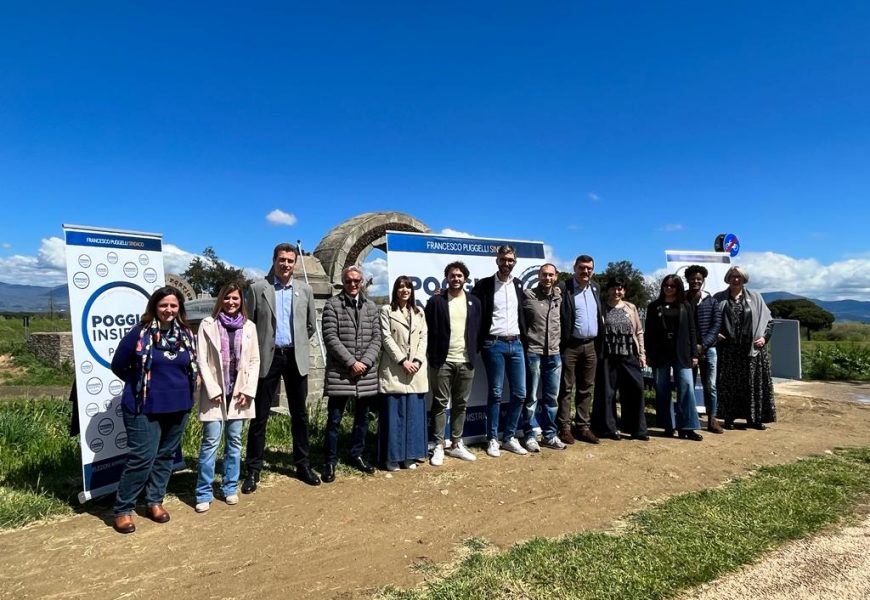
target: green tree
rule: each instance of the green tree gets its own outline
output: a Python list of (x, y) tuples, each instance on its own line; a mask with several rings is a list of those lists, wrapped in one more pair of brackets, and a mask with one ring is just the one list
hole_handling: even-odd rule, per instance
[(620, 277), (624, 279), (626, 284), (625, 289), (625, 300), (634, 304), (639, 307), (646, 307), (655, 295), (650, 296), (650, 289), (642, 272), (638, 269), (628, 260), (609, 262), (604, 272), (593, 276), (594, 280), (599, 283), (603, 290), (608, 280), (612, 277)]
[(811, 339), (811, 332), (830, 329), (835, 319), (831, 313), (807, 299), (790, 299), (772, 301), (768, 306), (774, 318), (791, 319), (798, 320), (802, 327), (806, 328), (808, 341)]
[(241, 269), (230, 266), (220, 259), (212, 247), (206, 247), (202, 257), (195, 257), (182, 275), (199, 295), (204, 292), (212, 296), (216, 296), (224, 285), (235, 282), (244, 285), (249, 285), (252, 281), (246, 277)]

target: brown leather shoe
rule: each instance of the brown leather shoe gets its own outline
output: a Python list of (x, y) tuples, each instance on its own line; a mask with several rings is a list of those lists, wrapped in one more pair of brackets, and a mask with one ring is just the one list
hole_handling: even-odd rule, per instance
[(712, 416), (708, 418), (708, 425), (707, 430), (712, 433), (717, 434), (723, 434), (724, 430), (716, 418)]
[(158, 504), (158, 505), (149, 506), (147, 510), (147, 516), (153, 521), (159, 523), (165, 523), (169, 521), (170, 517), (169, 513), (164, 509), (162, 505)]
[(115, 516), (113, 526), (116, 531), (123, 534), (127, 534), (135, 532), (136, 528), (131, 515), (121, 515), (119, 516)]
[(575, 439), (573, 436), (569, 427), (567, 427), (562, 429), (558, 435), (559, 439), (564, 443), (568, 445), (572, 445), (575, 443)]
[(598, 438), (590, 429), (584, 429), (579, 432), (578, 440), (592, 444), (598, 444), (601, 442)]

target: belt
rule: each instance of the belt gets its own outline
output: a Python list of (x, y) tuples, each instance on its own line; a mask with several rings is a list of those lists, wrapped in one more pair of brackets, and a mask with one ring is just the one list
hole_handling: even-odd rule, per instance
[(508, 336), (492, 335), (488, 335), (487, 338), (488, 340), (492, 340), (508, 342), (512, 342), (518, 340), (519, 336), (514, 335)]
[(571, 337), (569, 341), (576, 345), (580, 345), (590, 343), (596, 339), (594, 337), (582, 338), (575, 337)]
[(275, 346), (275, 354), (292, 354), (294, 351), (294, 346), (290, 345), (286, 346)]

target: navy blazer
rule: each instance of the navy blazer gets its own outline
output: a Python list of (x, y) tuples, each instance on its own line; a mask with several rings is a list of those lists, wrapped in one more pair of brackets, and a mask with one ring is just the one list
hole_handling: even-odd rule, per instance
[[(563, 351), (573, 333), (576, 314), (574, 299), (576, 284), (575, 278), (559, 283), (558, 286), (561, 290), (562, 294), (562, 299), (560, 315), (561, 321), (561, 346)], [(604, 319), (601, 306), (599, 285), (594, 281), (590, 280), (589, 285), (593, 293), (597, 308), (598, 316), (598, 335), (596, 339), (596, 349), (600, 350), (599, 346), (604, 332)]]
[[(482, 315), (478, 340), (480, 350), (489, 333), (492, 325), (494, 306), (495, 282), (495, 275), (479, 279), (474, 286), (471, 293), (481, 301)], [(524, 296), (522, 282), (516, 278), (511, 279), (517, 296), (518, 320), (521, 341), (526, 347), (526, 335), (527, 331), (524, 312), (522, 307)]]
[[(431, 296), (424, 309), (428, 331), (427, 357), (431, 366), (437, 369), (445, 364), (448, 352), (450, 337), (450, 319), (448, 305), (449, 292), (445, 290), (442, 294)], [(478, 351), (478, 333), (480, 329), (481, 315), (481, 304), (477, 297), (466, 293), (467, 307), (467, 314), (465, 328), (465, 339), (466, 349), (473, 369), (474, 359)]]

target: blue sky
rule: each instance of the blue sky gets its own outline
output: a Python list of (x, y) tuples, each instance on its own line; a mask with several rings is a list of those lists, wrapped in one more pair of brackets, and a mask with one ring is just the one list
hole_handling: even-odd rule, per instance
[[(590, 3), (469, 2), (169, 3), (4, 3), (0, 8), (0, 201), (6, 209), (0, 230), (0, 281), (51, 285), (63, 282), (62, 222), (164, 233), (168, 270), (176, 270), (208, 244), (233, 265), (264, 270), (275, 242), (300, 239), (311, 250), (330, 228), (360, 212), (404, 209), (438, 232), (446, 229), (489, 237), (542, 240), (561, 267), (580, 252), (595, 255), (599, 267), (625, 258), (650, 275), (664, 266), (664, 249), (710, 249), (717, 233), (734, 232), (742, 239), (741, 256), (758, 289), (791, 291), (821, 298), (870, 299), (870, 250), (866, 202), (870, 191), (870, 2), (641, 2)], [(293, 225), (271, 223), (266, 217), (279, 209)]]

